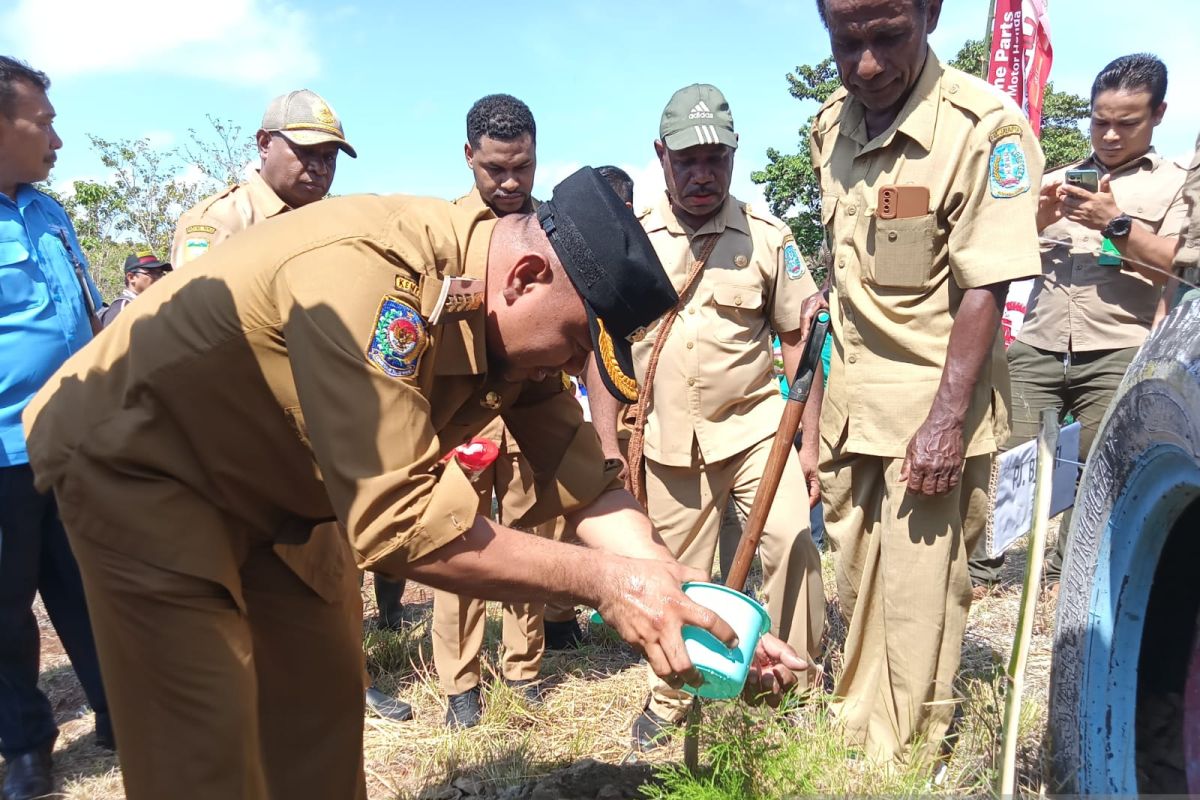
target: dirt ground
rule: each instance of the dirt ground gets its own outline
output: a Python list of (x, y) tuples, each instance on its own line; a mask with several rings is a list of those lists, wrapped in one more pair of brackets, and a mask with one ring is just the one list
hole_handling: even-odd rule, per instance
[[(364, 632), (368, 663), (379, 687), (412, 703), (417, 718), (404, 724), (366, 717), (364, 743), (370, 800), (501, 798), (505, 800), (611, 800), (638, 796), (638, 787), (651, 778), (653, 763), (683, 758), (678, 743), (638, 763), (628, 748), (629, 728), (645, 697), (645, 668), (634, 653), (600, 625), (589, 631), (589, 642), (577, 652), (548, 654), (542, 669), (552, 685), (542, 709), (528, 709), (493, 675), (485, 677), (485, 715), (482, 725), (468, 732), (451, 733), (443, 725), (445, 706), (432, 669), (428, 640), (432, 594), (422, 586), (410, 584), (405, 596), (410, 628), (399, 635), (373, 630), (374, 609), (369, 577), (364, 593)], [(1002, 704), (994, 693), (996, 667), (1008, 659), (1014, 632), (1025, 560), (1023, 551), (1010, 555), (1002, 588), (974, 604), (965, 639), (960, 684), (970, 716), (939, 790), (948, 793), (978, 793), (997, 754)], [(38, 613), (43, 633), (42, 687), (51, 699), (62, 732), (55, 748), (55, 772), (61, 797), (71, 800), (120, 800), (124, 798), (116, 756), (94, 747), (92, 715), (61, 647), (39, 603)], [(1026, 713), (1019, 769), (1022, 788), (1035, 794), (1039, 789), (1052, 638), (1053, 606), (1043, 599), (1034, 628), (1034, 647), (1027, 674)], [(837, 619), (829, 626), (827, 669), (837, 671), (844, 629)], [(485, 672), (494, 664), (499, 638), (499, 615), (494, 607), (489, 614)]]

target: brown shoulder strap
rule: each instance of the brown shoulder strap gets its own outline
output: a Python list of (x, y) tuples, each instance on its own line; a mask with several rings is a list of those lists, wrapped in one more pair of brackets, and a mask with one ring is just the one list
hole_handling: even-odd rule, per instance
[(627, 473), (628, 487), (638, 501), (645, 507), (643, 467), (644, 433), (646, 418), (651, 404), (653, 383), (660, 355), (675, 320), (687, 302), (691, 291), (720, 237), (720, 233), (709, 234), (698, 258), (692, 265), (678, 296), (677, 304), (664, 318), (649, 360), (646, 372), (640, 383), (639, 396), (634, 409), (635, 421), (629, 444), (628, 457), (629, 468)]

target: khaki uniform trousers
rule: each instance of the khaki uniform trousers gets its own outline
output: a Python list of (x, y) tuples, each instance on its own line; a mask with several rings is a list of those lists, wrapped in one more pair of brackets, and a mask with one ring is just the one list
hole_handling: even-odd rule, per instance
[[(721, 519), (731, 496), (744, 515), (748, 514), (766, 465), (773, 438), (768, 438), (732, 457), (706, 465), (693, 443), (693, 465), (686, 467), (667, 466), (646, 458), (646, 494), (648, 515), (670, 550), (685, 565), (711, 572), (719, 542), (722, 574), (728, 573), (740, 539), (741, 527), (727, 528), (729, 541), (720, 540)], [(825, 620), (825, 604), (820, 558), (809, 532), (808, 496), (798, 455), (793, 451), (785, 466), (775, 501), (768, 515), (759, 548), (764, 574), (761, 599), (770, 614), (773, 632), (814, 664), (818, 661)], [(682, 721), (694, 697), (690, 693), (672, 688), (652, 674), (649, 710), (672, 722)], [(799, 689), (809, 688), (812, 673), (800, 677)]]
[[(317, 800), (366, 798), (362, 751), (363, 713), (362, 603), (349, 544), (326, 542), (323, 551), (334, 555), (325, 566), (341, 577), (331, 598), (322, 598), (281, 560), (270, 543), (240, 533), (235, 521), (186, 487), (171, 480), (122, 476), (79, 456), (75, 467), (55, 488), (68, 534), (82, 573), (115, 730), (127, 800)], [(211, 546), (194, 575), (143, 560), (127, 544), (138, 536), (159, 537), (170, 530), (186, 548), (199, 541)], [(336, 525), (322, 525), (312, 536), (337, 536)]]
[(843, 667), (831, 709), (875, 761), (924, 761), (936, 757), (953, 716), (953, 686), (972, 594), (966, 561), (986, 522), (991, 454), (966, 459), (961, 483), (947, 495), (922, 498), (908, 493), (899, 476), (903, 460), (844, 452), (845, 430), (836, 446), (822, 435), (820, 475), (827, 537), (835, 557), (838, 598), (848, 625)]
[[(448, 695), (462, 694), (480, 684), (481, 677), (480, 655), (485, 633), (485, 601), (435, 589), (432, 639), (434, 663), (442, 690)], [(539, 674), (544, 650), (543, 603), (504, 603), (502, 607), (502, 675), (510, 681), (535, 679)], [(518, 517), (532, 505), (533, 478), (531, 469), (521, 454), (502, 452), (490, 468), (480, 473), (475, 483), (481, 494), (480, 514), (490, 517), (493, 487), (496, 495), (499, 523), (506, 524)], [(544, 537), (554, 536), (554, 521), (536, 527), (532, 533)]]

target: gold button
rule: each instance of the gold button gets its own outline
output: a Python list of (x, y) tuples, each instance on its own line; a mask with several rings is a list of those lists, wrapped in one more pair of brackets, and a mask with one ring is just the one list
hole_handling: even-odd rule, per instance
[(747, 266), (748, 260), (745, 255), (737, 255), (734, 260), (735, 266), (741, 268)]
[(740, 295), (736, 295), (734, 299), (734, 304), (740, 306), (742, 303), (742, 299)]
[(852, 364), (856, 363), (858, 358), (854, 355), (850, 355), (848, 358), (848, 362)]
[(847, 211), (848, 215), (853, 216), (857, 213), (857, 209), (855, 205), (851, 205), (847, 207)]
[(898, 238), (898, 233), (895, 231), (889, 231), (887, 237), (889, 242), (895, 242)]
[(845, 258), (840, 258), (837, 265), (840, 269), (845, 267)]
[(495, 391), (488, 391), (480, 403), (488, 408), (494, 410), (499, 408), (501, 404), (500, 396)]
[(959, 88), (958, 84), (954, 84), (949, 87), (949, 93), (954, 94), (959, 90)]
[(688, 308), (688, 313), (691, 314), (695, 314), (696, 312), (695, 308), (691, 307)]
[(687, 386), (691, 387), (695, 385), (695, 379), (690, 377), (687, 381)]
[(688, 342), (686, 346), (689, 350), (693, 349), (694, 347), (694, 343), (692, 342)]

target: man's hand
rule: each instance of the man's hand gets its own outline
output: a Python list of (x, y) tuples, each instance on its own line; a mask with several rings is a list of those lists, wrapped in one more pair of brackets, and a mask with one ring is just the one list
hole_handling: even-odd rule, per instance
[[(829, 289), (827, 287), (816, 292), (805, 299), (802, 304), (799, 330), (801, 331), (801, 338), (798, 349), (802, 352), (812, 327), (812, 323), (818, 312), (829, 309), (828, 295)], [(794, 376), (789, 374), (787, 377), (790, 382)]]
[(909, 443), (905, 459), (901, 468), (900, 479), (907, 482), (909, 492), (929, 496), (945, 494), (959, 484), (964, 458), (962, 422), (935, 412), (930, 414)]
[(783, 641), (768, 633), (761, 638), (755, 651), (742, 697), (749, 703), (764, 703), (775, 708), (786, 692), (798, 682), (797, 672), (812, 670), (819, 673), (820, 667), (810, 664)]
[(820, 489), (818, 465), (819, 461), (819, 449), (815, 441), (810, 445), (810, 439), (815, 440), (817, 436), (805, 436), (799, 452), (799, 458), (807, 489), (810, 510), (820, 504)]
[(1093, 193), (1076, 186), (1064, 185), (1060, 187), (1059, 194), (1062, 200), (1063, 216), (1072, 221), (1094, 230), (1100, 231), (1113, 219), (1122, 213), (1111, 194), (1110, 181), (1107, 176), (1101, 179), (1098, 192)]
[(1064, 215), (1064, 208), (1058, 191), (1063, 185), (1061, 181), (1055, 181), (1047, 184), (1042, 188), (1039, 194), (1036, 220), (1037, 230), (1040, 235), (1046, 228), (1062, 219)]
[(710, 577), (703, 572), (674, 562), (617, 558), (606, 558), (597, 560), (596, 569), (608, 571), (602, 580), (603, 592), (597, 608), (603, 618), (627, 642), (641, 650), (652, 670), (676, 689), (685, 683), (697, 686), (702, 683), (702, 677), (694, 667), (686, 651), (681, 632), (682, 625), (691, 625), (707, 630), (729, 647), (736, 647), (737, 637), (732, 627), (714, 612), (697, 604), (685, 596), (681, 587), (686, 581), (706, 581)]

